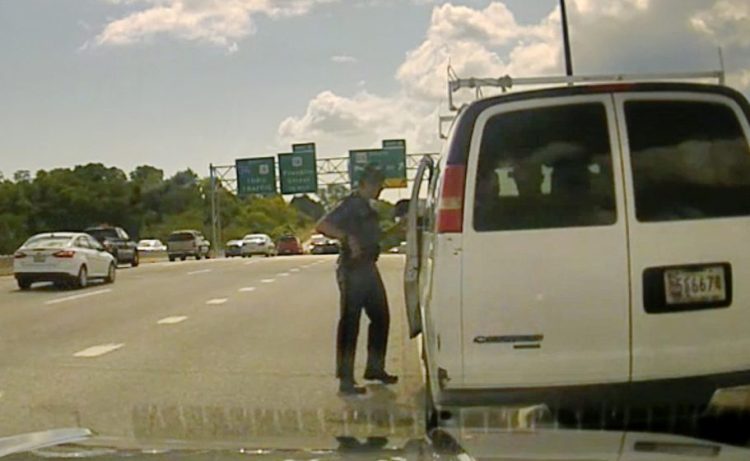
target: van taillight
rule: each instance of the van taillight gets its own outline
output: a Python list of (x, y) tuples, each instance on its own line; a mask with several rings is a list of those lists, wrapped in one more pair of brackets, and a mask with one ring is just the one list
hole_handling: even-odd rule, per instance
[(462, 165), (448, 165), (444, 172), (444, 177), (440, 196), (438, 204), (437, 219), (437, 233), (453, 233), (462, 232), (463, 222), (463, 211), (466, 168)]
[(24, 253), (19, 251), (14, 254), (14, 258), (17, 259), (21, 259), (26, 257), (27, 255)]
[(75, 251), (69, 250), (61, 250), (54, 253), (53, 256), (57, 258), (71, 258), (75, 256)]

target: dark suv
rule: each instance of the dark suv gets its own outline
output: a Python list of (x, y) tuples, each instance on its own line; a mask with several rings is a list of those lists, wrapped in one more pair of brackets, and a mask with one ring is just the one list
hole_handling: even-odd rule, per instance
[(131, 239), (125, 230), (119, 227), (105, 226), (97, 226), (86, 229), (85, 232), (92, 236), (102, 244), (108, 252), (114, 256), (118, 264), (127, 263), (134, 267), (139, 266), (139, 256), (136, 243)]

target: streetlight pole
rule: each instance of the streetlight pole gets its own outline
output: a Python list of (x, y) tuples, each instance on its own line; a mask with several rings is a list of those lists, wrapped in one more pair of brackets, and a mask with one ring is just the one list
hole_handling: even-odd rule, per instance
[(565, 0), (560, 0), (561, 13), (562, 29), (563, 36), (564, 48), (566, 71), (566, 76), (573, 76), (573, 72), (571, 52), (569, 35), (568, 26), (566, 6)]

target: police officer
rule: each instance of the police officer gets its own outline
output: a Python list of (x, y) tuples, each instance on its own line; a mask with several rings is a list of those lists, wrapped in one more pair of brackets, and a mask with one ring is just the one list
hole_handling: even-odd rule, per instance
[(395, 384), (398, 378), (385, 372), (385, 360), (390, 320), (386, 292), (376, 264), (380, 251), (379, 242), (381, 237), (378, 213), (370, 206), (370, 201), (377, 199), (383, 188), (384, 174), (373, 166), (367, 166), (360, 177), (357, 189), (317, 224), (317, 232), (342, 241), (336, 274), (340, 292), (340, 317), (337, 334), (337, 377), (340, 381), (339, 392), (345, 395), (363, 394), (367, 391), (355, 383), (354, 376), (355, 355), (361, 312), (363, 308), (370, 321), (368, 336), (368, 358), (364, 379), (376, 380), (386, 384)]

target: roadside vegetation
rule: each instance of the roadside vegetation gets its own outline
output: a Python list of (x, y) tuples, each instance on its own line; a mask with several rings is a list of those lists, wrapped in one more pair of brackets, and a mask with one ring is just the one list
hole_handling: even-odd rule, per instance
[[(0, 254), (10, 254), (30, 236), (40, 232), (69, 230), (74, 231), (98, 224), (112, 224), (125, 228), (133, 239), (154, 238), (164, 241), (170, 232), (179, 229), (194, 229), (202, 231), (207, 237), (211, 237), (211, 203), (209, 179), (200, 177), (191, 170), (180, 171), (167, 178), (162, 170), (147, 165), (139, 166), (129, 174), (117, 168), (96, 163), (73, 167), (39, 171), (33, 176), (27, 171), (17, 171), (11, 179), (0, 179)], [(348, 193), (346, 188), (338, 186), (327, 187), (316, 196), (298, 196), (287, 202), (281, 195), (238, 197), (219, 184), (222, 237), (224, 241), (240, 238), (249, 233), (266, 233), (275, 239), (285, 234), (294, 234), (304, 240), (310, 235), (316, 220)], [(392, 204), (382, 201), (378, 206), (384, 228), (392, 223)]]

